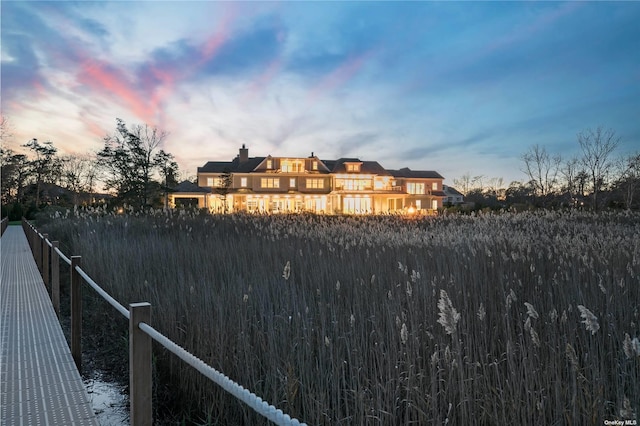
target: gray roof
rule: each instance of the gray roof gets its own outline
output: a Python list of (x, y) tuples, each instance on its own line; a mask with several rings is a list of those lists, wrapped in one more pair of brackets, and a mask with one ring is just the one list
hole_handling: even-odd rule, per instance
[(395, 177), (402, 178), (426, 178), (445, 179), (438, 172), (434, 171), (415, 171), (405, 167), (401, 169), (397, 170), (388, 170), (389, 173)]
[(450, 186), (445, 185), (443, 186), (444, 192), (448, 195), (453, 195), (462, 196), (464, 195), (454, 188)]
[[(361, 168), (360, 173), (367, 174), (373, 174), (381, 176), (390, 176), (406, 178), (427, 178), (444, 179), (437, 171), (415, 171), (408, 168), (404, 168), (397, 170), (387, 170), (376, 161), (363, 161), (357, 158), (341, 158), (337, 160), (320, 160), (319, 172), (323, 172), (324, 165), (330, 173), (348, 173), (346, 167), (345, 163), (356, 162), (361, 164)], [(256, 170), (257, 168), (267, 157), (252, 157), (241, 163), (238, 156), (231, 161), (209, 161), (203, 166), (197, 169), (198, 173), (250, 173)]]
[(198, 192), (207, 193), (211, 193), (210, 189), (206, 188), (200, 187), (194, 183), (186, 180), (177, 185), (174, 189), (173, 187), (174, 192), (187, 193), (194, 193)]
[(241, 163), (238, 156), (231, 161), (223, 162), (225, 161), (209, 161), (203, 166), (198, 168), (198, 173), (222, 173), (226, 172), (239, 173), (248, 173), (253, 171), (266, 157), (252, 157)]
[(328, 168), (332, 173), (348, 173), (346, 167), (345, 163), (361, 163), (361, 168), (360, 173), (382, 175), (390, 175), (390, 173), (376, 161), (363, 161), (357, 158), (341, 158), (337, 160), (321, 160)]

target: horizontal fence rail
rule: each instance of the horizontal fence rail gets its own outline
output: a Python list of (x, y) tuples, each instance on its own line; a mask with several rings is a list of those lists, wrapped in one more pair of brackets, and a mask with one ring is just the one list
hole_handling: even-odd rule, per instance
[(51, 286), (51, 296), (55, 311), (59, 314), (59, 259), (71, 266), (71, 351), (79, 370), (81, 366), (81, 281), (85, 282), (117, 311), (129, 320), (130, 419), (133, 426), (152, 425), (152, 406), (151, 341), (154, 340), (209, 379), (261, 415), (276, 424), (281, 426), (298, 425), (306, 425), (278, 409), (195, 356), (150, 326), (151, 306), (148, 302), (130, 304), (128, 310), (98, 285), (81, 267), (81, 256), (68, 257), (59, 249), (57, 241), (49, 241), (48, 235), (39, 233), (35, 227), (24, 218), (22, 225), (30, 245), (35, 261), (43, 275), (44, 283)]

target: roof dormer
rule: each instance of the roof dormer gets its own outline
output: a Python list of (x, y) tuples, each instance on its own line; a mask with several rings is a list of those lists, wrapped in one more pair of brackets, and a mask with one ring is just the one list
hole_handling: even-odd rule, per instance
[(345, 167), (347, 173), (360, 173), (361, 171), (362, 162), (350, 161), (344, 163)]

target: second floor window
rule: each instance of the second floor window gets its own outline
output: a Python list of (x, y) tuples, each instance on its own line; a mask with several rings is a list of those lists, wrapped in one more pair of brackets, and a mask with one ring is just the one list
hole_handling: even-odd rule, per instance
[(313, 189), (320, 189), (324, 188), (324, 179), (317, 179), (307, 178), (306, 181), (306, 188)]
[(261, 188), (278, 188), (280, 187), (279, 182), (280, 184), (279, 178), (261, 178)]
[(222, 186), (221, 178), (217, 177), (207, 177), (207, 186), (210, 187), (218, 187)]
[(407, 184), (407, 193), (412, 194), (424, 194), (425, 192), (425, 187), (424, 183), (418, 183), (410, 182), (408, 183)]
[(240, 181), (241, 183), (241, 187), (247, 187), (247, 179), (246, 177), (242, 177)]
[(271, 159), (267, 159), (266, 162), (266, 168), (268, 169), (272, 169), (273, 167), (273, 161)]
[(354, 190), (358, 191), (371, 190), (372, 188), (372, 179), (336, 179), (336, 189), (347, 190)]
[(432, 185), (432, 190), (437, 191), (438, 189), (438, 184), (437, 182), (433, 182)]

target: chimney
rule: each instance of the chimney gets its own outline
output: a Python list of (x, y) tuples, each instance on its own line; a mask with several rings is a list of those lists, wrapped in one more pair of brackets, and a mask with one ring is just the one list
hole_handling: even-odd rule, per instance
[(247, 161), (249, 157), (248, 156), (248, 150), (245, 146), (245, 144), (243, 144), (239, 151), (239, 162), (242, 163)]

